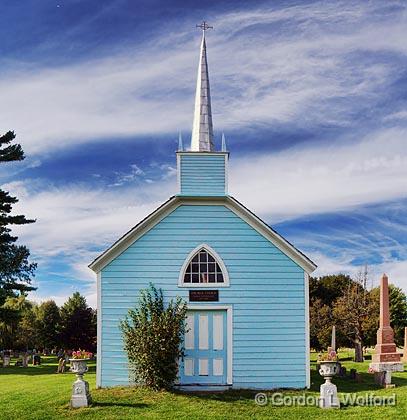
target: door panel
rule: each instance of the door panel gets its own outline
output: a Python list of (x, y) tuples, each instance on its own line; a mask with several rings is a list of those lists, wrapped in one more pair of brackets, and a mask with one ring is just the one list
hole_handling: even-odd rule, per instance
[(208, 315), (206, 314), (203, 314), (199, 315), (199, 329), (198, 327), (199, 335), (199, 349), (202, 350), (208, 350), (209, 348), (209, 334)]
[(227, 314), (226, 310), (190, 310), (187, 315), (186, 326), (187, 330), (185, 334), (185, 356), (184, 361), (180, 363), (180, 370), (179, 375), (181, 384), (226, 384), (227, 380)]
[(222, 314), (214, 314), (213, 317), (213, 349), (216, 350), (223, 350), (224, 346), (223, 339), (224, 339), (223, 324), (223, 319), (224, 315)]
[(187, 316), (186, 325), (185, 342), (185, 349), (194, 349), (194, 329), (195, 331), (194, 324), (194, 315), (188, 314)]
[(213, 359), (213, 375), (220, 376), (218, 375), (223, 375), (223, 359)]
[(184, 363), (184, 372), (185, 376), (193, 376), (194, 374), (194, 360), (191, 358), (185, 358)]
[(199, 361), (199, 376), (208, 376), (208, 359), (204, 358), (200, 358)]

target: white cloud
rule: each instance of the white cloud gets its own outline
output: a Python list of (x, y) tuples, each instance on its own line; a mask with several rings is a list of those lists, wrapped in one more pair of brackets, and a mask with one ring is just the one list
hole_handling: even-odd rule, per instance
[[(334, 148), (329, 146), (298, 147), (275, 154), (251, 155), (246, 158), (232, 159), (230, 166), (230, 190), (233, 195), (260, 215), (273, 223), (305, 215), (341, 211), (368, 204), (406, 197), (405, 181), (407, 177), (407, 154), (405, 150), (406, 131), (389, 130), (377, 132), (359, 142), (349, 142)], [(174, 169), (167, 165), (158, 165), (157, 169), (164, 172), (163, 179), (158, 182), (127, 183), (126, 187), (105, 189), (81, 185), (68, 185), (60, 188), (44, 185), (38, 186), (30, 180), (10, 183), (2, 187), (21, 198), (15, 210), (38, 220), (30, 227), (23, 227), (17, 231), (38, 255), (56, 255), (62, 252), (71, 252), (94, 245), (99, 246), (110, 243), (134, 225), (176, 191)], [(131, 169), (130, 175), (140, 171), (139, 167)]]
[(81, 262), (85, 253), (88, 264), (96, 254), (86, 250), (90, 247), (101, 247), (114, 241), (137, 223), (169, 196), (167, 191), (174, 191), (174, 188), (169, 188), (165, 181), (159, 183), (126, 188), (105, 190), (83, 186), (72, 185), (61, 188), (51, 187), (40, 190), (29, 190), (30, 180), (25, 183), (21, 182), (8, 184), (4, 187), (20, 197), (20, 201), (15, 207), (15, 212), (25, 214), (29, 217), (38, 219), (33, 225), (14, 228), (16, 232), (32, 250), (34, 254), (44, 257), (56, 256), (60, 254), (81, 256)]
[[(368, 288), (380, 286), (380, 279), (383, 273), (386, 273), (389, 278), (389, 283), (399, 287), (407, 294), (407, 260), (401, 261), (393, 260), (378, 264), (372, 264), (368, 265)], [(349, 260), (347, 263), (345, 260), (331, 258), (321, 253), (316, 253), (312, 255), (315, 261), (318, 261), (319, 266), (315, 272), (312, 275), (317, 277), (330, 274), (337, 274), (341, 273), (348, 274), (355, 278), (363, 267), (352, 265)], [(351, 250), (348, 255), (351, 256)]]
[(230, 166), (231, 170), (230, 181), (232, 194), (247, 203), (258, 213), (271, 219), (273, 223), (281, 220), (310, 214), (334, 212), (372, 203), (406, 197), (407, 155), (405, 148), (407, 130), (390, 129), (372, 133), (361, 141), (345, 142), (340, 146), (325, 145), (302, 148), (298, 147), (276, 154), (252, 155), (246, 159), (232, 160)]
[(381, 265), (375, 270), (377, 274), (376, 277), (378, 279), (376, 284), (378, 285), (381, 273), (386, 273), (389, 278), (389, 283), (393, 284), (403, 289), (406, 294), (407, 292), (407, 260), (403, 261), (392, 261), (386, 262)]
[[(55, 294), (50, 294), (40, 290), (31, 292), (30, 292), (28, 296), (29, 300), (36, 302), (40, 304), (45, 301), (54, 300), (58, 306), (62, 306), (72, 295), (74, 291), (77, 291), (77, 289), (73, 290), (69, 293)], [(93, 308), (97, 308), (97, 302), (96, 285), (91, 285), (85, 292), (81, 291), (81, 294), (86, 298), (87, 304)]]
[(56, 295), (48, 294), (41, 294), (34, 291), (29, 293), (29, 299), (39, 304), (43, 303), (45, 301), (50, 300), (54, 300), (55, 302), (58, 306), (62, 306), (72, 294), (60, 294)]
[(384, 121), (388, 121), (392, 122), (397, 121), (406, 121), (407, 119), (407, 110), (400, 110), (402, 111), (398, 111), (385, 116), (384, 119)]
[[(367, 101), (372, 105), (380, 99), (386, 87), (403, 72), (406, 65), (363, 59), (363, 52), (387, 51), (406, 56), (407, 48), (404, 40), (407, 36), (406, 13), (380, 14), (381, 3), (358, 4), (321, 2), (316, 4), (282, 8), (269, 7), (219, 15), (213, 22), (216, 29), (208, 36), (209, 60), (214, 96), (215, 127), (231, 130), (256, 123), (260, 124), (287, 123), (305, 126), (318, 122), (346, 125), (354, 112), (364, 107)], [(189, 32), (181, 32), (178, 27), (176, 32), (164, 27), (165, 35), (157, 32), (157, 38), (143, 45), (127, 45), (126, 49), (109, 57), (53, 68), (37, 68), (19, 63), (0, 76), (0, 90), (7, 101), (0, 102), (1, 131), (13, 127), (28, 154), (38, 154), (103, 138), (175, 132), (181, 129), (189, 130), (192, 123), (193, 93), (196, 72), (198, 40)], [(185, 21), (185, 28), (195, 26)]]

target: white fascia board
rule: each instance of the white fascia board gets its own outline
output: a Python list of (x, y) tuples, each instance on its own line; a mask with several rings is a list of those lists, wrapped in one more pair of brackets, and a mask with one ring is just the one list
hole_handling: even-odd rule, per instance
[(232, 197), (228, 196), (227, 199), (228, 203), (227, 207), (245, 221), (258, 232), (272, 243), (295, 262), (309, 274), (313, 272), (317, 267), (316, 265), (286, 240), (251, 212)]
[(182, 204), (187, 205), (223, 205), (227, 207), (269, 241), (295, 262), (309, 274), (316, 270), (316, 265), (292, 245), (246, 208), (233, 198), (229, 196), (209, 197), (199, 197), (175, 196), (170, 199), (164, 204), (153, 212), (116, 242), (107, 250), (92, 262), (89, 266), (93, 271), (98, 272), (124, 251), (139, 238), (151, 229), (164, 218)]
[(179, 204), (180, 199), (176, 196), (171, 198), (164, 204), (153, 212), (137, 225), (134, 227), (118, 240), (109, 248), (93, 261), (88, 267), (97, 273), (99, 272), (114, 259), (124, 251), (138, 239), (153, 227), (176, 208)]

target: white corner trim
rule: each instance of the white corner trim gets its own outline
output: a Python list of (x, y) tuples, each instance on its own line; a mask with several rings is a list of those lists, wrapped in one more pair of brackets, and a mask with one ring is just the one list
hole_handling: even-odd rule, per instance
[(224, 171), (225, 177), (224, 176), (225, 181), (225, 194), (228, 195), (228, 191), (229, 187), (228, 188), (229, 178), (229, 154), (225, 155), (225, 163), (224, 161), (225, 173)]
[(178, 193), (181, 194), (181, 158), (179, 153), (176, 154), (177, 168), (177, 181)]
[(233, 308), (231, 305), (227, 310), (227, 326), (228, 330), (227, 332), (227, 336), (228, 344), (227, 342), (228, 353), (227, 358), (228, 364), (227, 379), (227, 383), (230, 385), (234, 384), (233, 383)]
[(186, 309), (193, 310), (226, 310), (227, 314), (227, 385), (233, 385), (233, 305), (206, 305), (192, 304), (188, 304)]
[(102, 307), (101, 284), (101, 271), (97, 275), (97, 340), (96, 375), (96, 387), (99, 388), (102, 386)]
[[(206, 243), (202, 243), (193, 249), (188, 255), (185, 259), (179, 274), (178, 283), (178, 287), (191, 288), (202, 288), (208, 287), (212, 288), (225, 287), (230, 287), (229, 276), (228, 271), (222, 259), (216, 251)], [(184, 283), (183, 280), (186, 269), (190, 262), (197, 252), (202, 249), (207, 250), (209, 254), (211, 254), (219, 265), (222, 271), (224, 279), (224, 283)]]
[(305, 310), (305, 349), (306, 355), (305, 359), (306, 379), (306, 387), (308, 390), (311, 386), (310, 369), (311, 368), (310, 363), (310, 324), (309, 301), (309, 274), (304, 271), (304, 288)]

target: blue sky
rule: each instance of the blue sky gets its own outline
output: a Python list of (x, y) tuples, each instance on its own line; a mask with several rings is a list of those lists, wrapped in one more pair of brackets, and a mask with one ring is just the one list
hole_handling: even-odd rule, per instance
[(204, 18), (215, 27), (207, 37), (215, 137), (218, 144), (224, 131), (231, 154), (229, 191), (313, 259), (319, 267), (316, 274), (343, 272), (354, 274), (368, 263), (372, 284), (377, 285), (380, 273), (387, 272), (391, 281), (407, 290), (407, 151), (407, 5), (404, 1), (332, 2), (296, 1), (213, 1), (199, 2), (165, 1), (24, 0), (3, 4), (0, 32), (0, 132), (14, 129), (28, 156), (24, 162), (0, 168), (1, 184), (21, 199), (16, 209), (38, 220), (35, 224), (16, 230), (22, 242), (27, 244), (39, 265), (35, 281), (38, 290), (30, 296), (37, 301), (52, 297), (60, 304), (77, 289), (95, 306), (95, 277), (86, 265), (100, 252), (176, 191), (175, 160), (178, 132), (182, 132), (185, 144), (189, 142), (192, 124), (196, 70), (198, 62), (200, 34), (194, 25)]

